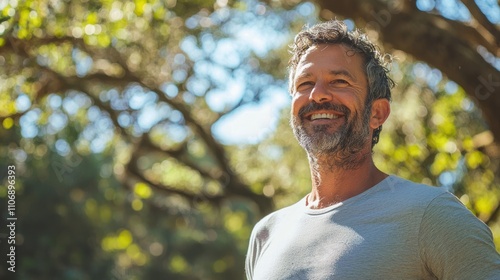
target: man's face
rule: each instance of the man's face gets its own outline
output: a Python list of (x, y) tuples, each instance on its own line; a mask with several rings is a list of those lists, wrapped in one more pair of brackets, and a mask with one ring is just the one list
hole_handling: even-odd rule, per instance
[(368, 90), (366, 75), (363, 70), (362, 58), (347, 47), (338, 45), (320, 45), (311, 47), (303, 56), (299, 62), (293, 80), (293, 92), (291, 124), (295, 135), (302, 146), (310, 153), (314, 155), (325, 155), (336, 156), (341, 162), (344, 157), (355, 157), (365, 147), (371, 147), (369, 120), (371, 108), (365, 104)]

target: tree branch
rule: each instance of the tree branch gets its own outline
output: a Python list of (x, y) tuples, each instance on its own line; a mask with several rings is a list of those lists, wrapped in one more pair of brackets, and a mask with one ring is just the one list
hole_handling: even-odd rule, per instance
[[(118, 116), (117, 112), (108, 105), (102, 102), (97, 98), (90, 94), (87, 88), (87, 84), (93, 82), (96, 76), (91, 76), (88, 80), (87, 78), (71, 77), (65, 77), (51, 69), (43, 66), (38, 66), (43, 72), (48, 73), (52, 79), (46, 82), (52, 84), (57, 84), (57, 87), (50, 90), (41, 94), (37, 94), (36, 101), (42, 96), (48, 93), (57, 92), (65, 92), (71, 89), (84, 93), (94, 102), (94, 104), (109, 114), (110, 118), (115, 126), (120, 132), (121, 135), (127, 139), (131, 137), (123, 127), (119, 124), (118, 120)], [(119, 80), (111, 77), (106, 76), (108, 80), (117, 82), (115, 81)]]
[(186, 106), (179, 104), (168, 98), (165, 95), (161, 90), (157, 88), (143, 83), (139, 81), (142, 86), (149, 89), (157, 94), (160, 100), (168, 104), (180, 112), (183, 116), (187, 124), (192, 127), (195, 132), (201, 137), (209, 149), (213, 154), (216, 160), (219, 165), (225, 172), (232, 173), (231, 169), (227, 162), (226, 152), (221, 144), (217, 142), (211, 133), (206, 129), (196, 120), (193, 117)]
[(201, 199), (205, 201), (208, 201), (214, 204), (219, 205), (222, 200), (225, 199), (225, 195), (210, 195), (203, 193), (197, 193), (187, 192), (174, 187), (161, 184), (154, 182), (146, 177), (138, 168), (136, 164), (138, 159), (141, 145), (145, 145), (144, 144), (143, 140), (148, 137), (144, 135), (140, 142), (135, 144), (136, 147), (133, 152), (131, 156), (130, 160), (127, 164), (126, 169), (128, 174), (132, 175), (151, 186), (154, 189), (168, 195), (179, 195), (187, 199), (192, 203)]
[(208, 171), (204, 169), (199, 166), (194, 162), (188, 159), (186, 156), (188, 153), (186, 145), (182, 145), (179, 149), (171, 150), (166, 150), (161, 148), (156, 145), (150, 140), (148, 135), (143, 135), (139, 144), (138, 148), (152, 151), (156, 153), (160, 152), (170, 157), (175, 158), (185, 165), (193, 170), (197, 171), (201, 176), (214, 180), (220, 181), (222, 176), (216, 176)]
[(9, 36), (4, 36), (5, 44), (2, 46), (0, 46), (0, 53), (12, 52), (17, 53), (21, 50), (24, 52), (26, 52), (33, 47), (38, 47), (42, 45), (55, 44), (57, 45), (69, 42), (74, 45), (85, 45), (82, 39), (69, 36), (55, 37), (47, 37), (41, 38), (33, 37), (27, 40), (23, 39), (19, 39), (15, 37)]
[[(15, 39), (0, 48), (0, 52), (13, 51), (17, 55), (34, 60), (34, 47), (45, 44), (57, 44), (65, 42), (70, 42), (77, 45), (95, 59), (100, 56), (113, 63), (118, 63), (124, 72), (123, 76), (118, 77), (99, 72), (92, 73), (82, 77), (74, 76), (66, 76), (62, 73), (58, 73), (50, 68), (33, 63), (33, 67), (43, 74), (36, 84), (35, 104), (44, 96), (51, 93), (63, 93), (71, 89), (87, 94), (98, 107), (109, 114), (111, 119), (121, 135), (134, 142), (129, 134), (118, 122), (118, 113), (108, 105), (102, 102), (90, 92), (94, 84), (107, 85), (111, 87), (125, 87), (131, 83), (135, 83), (156, 93), (160, 101), (164, 102), (182, 114), (186, 123), (203, 141), (213, 155), (222, 175), (218, 176), (200, 168), (197, 164), (181, 158), (183, 164), (197, 171), (206, 178), (218, 180), (224, 188), (224, 195), (214, 196), (201, 194), (202, 198), (218, 204), (223, 199), (234, 196), (241, 197), (254, 201), (258, 206), (262, 214), (270, 213), (273, 204), (272, 199), (261, 194), (257, 194), (251, 191), (246, 184), (242, 183), (238, 176), (233, 171), (227, 159), (224, 147), (213, 136), (210, 131), (210, 127), (204, 127), (193, 115), (188, 107), (181, 102), (168, 98), (159, 88), (156, 80), (151, 77), (142, 77), (129, 69), (118, 51), (112, 48), (92, 50), (82, 42), (70, 37), (61, 38), (47, 38), (43, 40), (30, 40), (26, 41)], [(201, 195), (187, 192), (152, 182), (135, 166), (135, 153), (140, 149), (136, 150), (127, 166), (127, 170), (132, 175), (149, 184), (155, 189), (171, 194), (176, 194), (189, 199), (199, 199)]]
[(130, 164), (127, 169), (128, 173), (136, 177), (141, 181), (145, 182), (155, 190), (161, 193), (168, 195), (178, 195), (186, 199), (192, 203), (200, 200), (207, 201), (211, 203), (216, 205), (220, 205), (220, 202), (226, 197), (222, 196), (213, 196), (205, 194), (199, 194), (186, 192), (176, 188), (162, 184), (158, 184), (150, 180), (143, 175), (135, 166)]
[[(484, 37), (490, 37), (489, 39), (496, 43), (497, 49), (500, 45), (500, 31), (495, 25), (491, 23), (477, 5), (474, 0), (462, 0), (463, 4), (467, 7), (474, 19), (483, 27), (485, 32), (480, 32), (486, 36)], [(497, 50), (497, 53), (492, 52), (498, 56), (500, 54)], [(488, 32), (488, 36), (485, 33)]]
[(195, 199), (206, 198), (211, 201), (218, 203), (222, 200), (227, 199), (233, 196), (248, 199), (256, 203), (262, 215), (269, 213), (273, 208), (273, 203), (272, 199), (263, 195), (252, 192), (246, 184), (242, 183), (236, 175), (234, 175), (224, 173), (220, 176), (216, 176), (200, 168), (194, 164), (184, 160), (182, 156), (174, 157), (188, 167), (200, 173), (204, 177), (218, 181), (223, 187), (224, 194), (219, 196), (208, 196), (205, 194), (193, 194), (160, 184), (155, 183), (145, 177), (135, 164), (139, 153), (142, 148), (148, 148), (163, 152), (168, 155), (168, 152), (158, 147), (151, 142), (145, 134), (139, 143), (138, 142), (129, 162), (127, 165), (127, 170), (131, 171), (133, 175), (150, 184), (156, 189), (177, 194), (189, 199)]

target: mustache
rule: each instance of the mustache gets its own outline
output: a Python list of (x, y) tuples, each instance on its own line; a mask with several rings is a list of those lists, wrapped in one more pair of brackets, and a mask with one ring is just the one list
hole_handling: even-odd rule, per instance
[(345, 106), (340, 104), (326, 103), (321, 103), (311, 102), (306, 105), (299, 110), (298, 115), (302, 119), (306, 113), (307, 114), (313, 111), (320, 110), (331, 110), (342, 113), (347, 117), (350, 115), (350, 109)]

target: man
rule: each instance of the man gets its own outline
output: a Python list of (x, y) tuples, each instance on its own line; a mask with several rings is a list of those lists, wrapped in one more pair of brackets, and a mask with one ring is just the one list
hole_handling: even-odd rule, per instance
[(384, 66), (383, 57), (360, 31), (349, 31), (343, 22), (331, 21), (316, 25), (299, 33), (295, 38), (290, 63), (290, 89), (292, 96), (291, 125), (298, 141), (307, 152), (312, 176), (312, 188), (310, 193), (297, 203), (266, 216), (255, 227), (251, 236), (246, 263), (247, 279), (262, 280), (289, 279), (500, 279), (500, 257), (496, 251), (489, 228), (464, 207), (453, 195), (442, 189), (414, 183), (380, 171), (372, 162), (372, 148), (377, 142), (380, 131), (390, 112), (390, 91), (393, 84)]

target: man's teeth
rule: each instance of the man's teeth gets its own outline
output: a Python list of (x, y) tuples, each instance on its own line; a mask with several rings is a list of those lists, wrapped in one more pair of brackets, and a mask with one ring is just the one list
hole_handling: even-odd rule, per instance
[(322, 114), (312, 114), (311, 116), (311, 120), (320, 119), (336, 119), (340, 117), (337, 115), (324, 113)]

